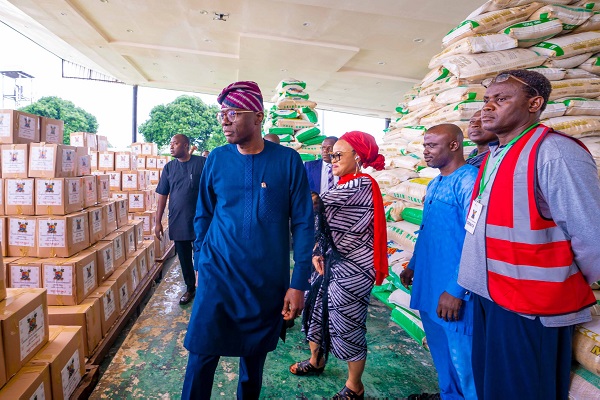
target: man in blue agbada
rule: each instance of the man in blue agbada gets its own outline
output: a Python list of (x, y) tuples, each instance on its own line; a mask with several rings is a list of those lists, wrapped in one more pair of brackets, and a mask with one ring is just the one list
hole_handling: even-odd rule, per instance
[[(304, 305), (304, 291), (309, 288), (312, 249), (314, 244), (312, 203), (306, 174), (299, 154), (291, 149), (262, 139), (261, 124), (264, 117), (262, 95), (255, 82), (237, 82), (226, 87), (217, 98), (222, 110), (217, 115), (229, 144), (212, 150), (201, 177), (195, 220), (194, 267), (197, 272), (197, 290), (184, 345), (190, 352), (182, 394), (183, 399), (210, 399), (215, 372), (220, 356), (240, 357), (237, 398), (258, 399), (261, 390), (263, 368), (267, 354), (275, 349), (284, 319), (291, 320), (300, 315)], [(290, 284), (290, 260), (289, 233), (291, 228), (294, 245), (294, 270)]]
[[(430, 128), (424, 135), (424, 158), (430, 168), (439, 168), (441, 174), (429, 183), (426, 193), (423, 216), (413, 258), (401, 275), (402, 283), (407, 287), (412, 283), (410, 307), (419, 311), (437, 373), (442, 399), (477, 399), (471, 363), (473, 318), (473, 306), (468, 292), (457, 283), (462, 246), (466, 232), (464, 228), (478, 169), (465, 163), (463, 152), (463, 132), (454, 124), (442, 124)], [(440, 397), (425, 394), (413, 395), (408, 399), (429, 399)]]

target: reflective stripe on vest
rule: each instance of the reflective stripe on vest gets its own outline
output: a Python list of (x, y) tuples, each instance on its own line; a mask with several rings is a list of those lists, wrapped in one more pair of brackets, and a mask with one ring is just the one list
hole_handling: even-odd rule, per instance
[[(506, 309), (523, 314), (538, 315), (560, 315), (578, 311), (595, 303), (595, 299), (589, 286), (574, 261), (569, 239), (554, 221), (546, 219), (539, 212), (535, 197), (537, 154), (541, 143), (550, 131), (546, 126), (539, 125), (516, 142), (502, 160), (490, 191), (486, 227), (486, 251), (488, 290), (492, 300)], [(478, 193), (477, 186), (474, 193)]]

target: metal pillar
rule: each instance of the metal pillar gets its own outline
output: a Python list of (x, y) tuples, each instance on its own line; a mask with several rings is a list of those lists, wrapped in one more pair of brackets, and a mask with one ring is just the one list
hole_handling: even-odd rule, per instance
[(134, 85), (133, 88), (133, 100), (132, 121), (132, 143), (138, 142), (137, 141), (137, 111), (138, 89), (138, 85)]

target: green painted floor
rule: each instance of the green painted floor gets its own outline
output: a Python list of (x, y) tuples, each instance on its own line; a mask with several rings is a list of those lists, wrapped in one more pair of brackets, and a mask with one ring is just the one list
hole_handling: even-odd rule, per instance
[[(178, 262), (175, 256), (166, 265), (164, 277), (137, 320), (117, 343), (120, 345), (111, 361), (107, 360), (100, 370), (104, 372), (90, 399), (179, 399), (187, 360), (187, 352), (182, 345), (191, 311), (191, 305), (179, 306), (178, 300), (184, 286)], [(413, 393), (437, 391), (437, 376), (429, 353), (423, 349), (390, 319), (390, 310), (373, 297), (367, 322), (369, 353), (363, 378), (366, 398), (389, 399), (401, 399)], [(280, 342), (277, 349), (268, 356), (265, 368), (261, 399), (316, 399), (329, 398), (344, 385), (346, 377), (346, 364), (331, 356), (325, 372), (320, 377), (297, 377), (290, 374), (287, 369), (291, 363), (308, 358), (309, 350), (297, 321), (296, 325), (288, 331), (286, 343)], [(223, 357), (217, 370), (212, 398), (234, 399), (237, 383), (238, 358)]]

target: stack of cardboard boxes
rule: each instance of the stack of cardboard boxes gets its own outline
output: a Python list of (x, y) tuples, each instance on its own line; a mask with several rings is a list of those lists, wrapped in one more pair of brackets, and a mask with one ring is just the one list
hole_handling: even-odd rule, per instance
[[(69, 398), (85, 372), (85, 357), (89, 357), (117, 319), (130, 303), (141, 281), (155, 266), (155, 243), (151, 238), (155, 215), (155, 196), (145, 169), (138, 169), (137, 156), (130, 152), (108, 152), (106, 137), (82, 132), (70, 134), (72, 146), (63, 145), (63, 122), (11, 110), (0, 110), (0, 248), (3, 259), (0, 265), (0, 385), (0, 398), (31, 398), (36, 395), (56, 399)], [(111, 185), (110, 175), (104, 172), (118, 172), (126, 177), (135, 172), (135, 185)], [(129, 213), (130, 194), (144, 197), (143, 206)], [(114, 168), (99, 168), (99, 155), (112, 154)], [(129, 159), (128, 166), (121, 164), (122, 159)]]

